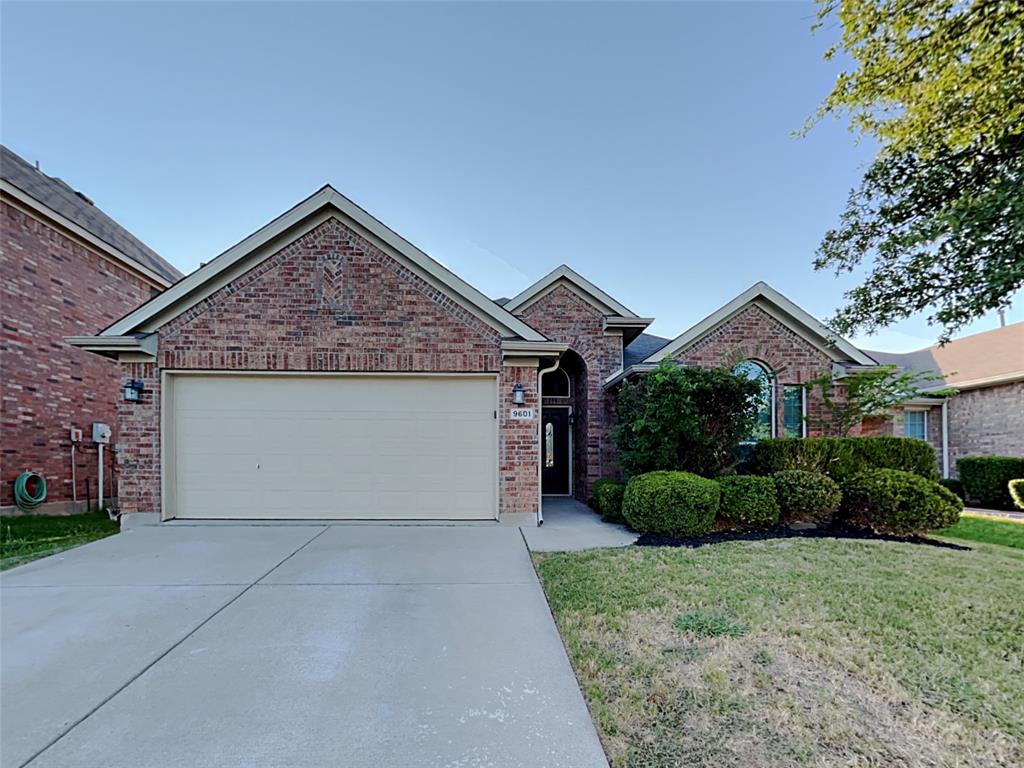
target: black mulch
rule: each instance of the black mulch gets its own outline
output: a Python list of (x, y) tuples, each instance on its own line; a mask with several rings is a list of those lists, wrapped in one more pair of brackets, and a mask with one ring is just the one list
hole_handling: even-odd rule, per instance
[(720, 531), (701, 536), (689, 537), (676, 537), (658, 534), (644, 534), (634, 543), (638, 546), (681, 547), (697, 548), (702, 546), (732, 541), (758, 541), (789, 538), (829, 538), (888, 541), (933, 546), (961, 551), (970, 551), (971, 547), (963, 546), (918, 535), (903, 537), (875, 533), (868, 529), (837, 525), (801, 530), (795, 530), (783, 525), (763, 530), (739, 532), (729, 531)]

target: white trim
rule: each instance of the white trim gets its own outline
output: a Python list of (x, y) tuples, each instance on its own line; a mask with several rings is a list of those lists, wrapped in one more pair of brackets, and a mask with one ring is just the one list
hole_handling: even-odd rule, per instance
[(904, 437), (915, 437), (907, 434), (907, 420), (906, 418), (908, 413), (921, 413), (923, 416), (923, 437), (918, 438), (928, 442), (928, 418), (930, 407), (909, 407), (905, 406), (903, 409), (902, 424)]
[(801, 397), (802, 405), (802, 412), (801, 416), (802, 425), (801, 432), (803, 438), (807, 438), (808, 434), (807, 402), (807, 387), (801, 387), (802, 393)]
[(948, 399), (943, 399), (941, 406), (942, 454), (942, 473), (944, 478), (950, 478), (949, 461), (948, 415)]
[(114, 261), (119, 265), (144, 277), (158, 288), (165, 289), (173, 282), (104, 241), (74, 222), (7, 181), (0, 178), (0, 191), (37, 213), (49, 219), (72, 234), (76, 238), (83, 241), (106, 257)]
[(925, 392), (933, 390), (949, 389), (962, 390), (976, 389), (991, 386), (1013, 383), (1024, 380), (1024, 370), (1018, 370), (985, 377), (968, 380), (961, 382), (952, 382), (944, 384), (938, 384), (923, 390)]
[(643, 320), (634, 313), (602, 290), (566, 265), (562, 264), (508, 301), (504, 306), (511, 312), (523, 309), (540, 298), (555, 287), (561, 281), (565, 281), (577, 287), (583, 298), (606, 314), (613, 314), (636, 320)]
[(503, 341), (500, 346), (504, 358), (518, 357), (559, 356), (568, 349), (568, 345), (563, 343), (547, 341)]
[(120, 359), (125, 355), (141, 355), (147, 360), (155, 360), (157, 349), (157, 337), (153, 334), (142, 336), (72, 336), (63, 338), (66, 344), (105, 356)]
[[(837, 336), (822, 323), (761, 280), (687, 330), (642, 362), (655, 363), (686, 348), (720, 325), (727, 321), (751, 304), (755, 304), (837, 361), (848, 359), (860, 364), (873, 367), (878, 365), (873, 359), (844, 339)], [(773, 311), (772, 305), (782, 312)]]
[(494, 520), (500, 520), (500, 414), (502, 406), (500, 391), (500, 372), (468, 372), (464, 373), (430, 372), (382, 372), (366, 371), (354, 372), (318, 371), (220, 370), (162, 369), (161, 375), (160, 411), (159, 422), (160, 458), (161, 522), (174, 518), (171, 490), (177, 488), (176, 468), (174, 464), (173, 437), (173, 381), (185, 377), (274, 377), (303, 378), (322, 377), (347, 378), (371, 377), (380, 378), (473, 378), (493, 380), (495, 402), (494, 417)]
[(657, 366), (652, 363), (637, 363), (618, 371), (607, 377), (603, 384), (603, 389), (608, 389), (614, 386), (624, 379), (634, 374), (646, 373), (654, 370)]
[[(325, 219), (336, 216), (348, 226), (354, 225), (375, 244), (382, 243), (389, 254), (398, 258), (428, 282), (460, 299), (465, 306), (502, 333), (534, 341), (543, 341), (545, 337), (471, 286), (331, 187), (326, 186), (175, 284), (165, 292), (119, 320), (103, 331), (101, 335), (124, 335), (141, 328), (149, 328), (157, 318), (166, 323), (169, 316), (177, 316), (206, 297), (200, 291), (211, 283), (218, 287), (230, 281), (229, 271), (252, 254), (259, 251), (318, 213)], [(269, 257), (270, 253), (262, 253), (263, 258)]]

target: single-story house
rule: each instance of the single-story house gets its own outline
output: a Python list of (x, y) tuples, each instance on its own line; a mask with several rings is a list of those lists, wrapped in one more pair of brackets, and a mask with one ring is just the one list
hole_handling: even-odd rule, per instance
[[(870, 351), (870, 355), (881, 364), (893, 364), (907, 371), (928, 373), (936, 378), (923, 383), (923, 396), (897, 410), (892, 420), (883, 425), (880, 431), (924, 439), (936, 448), (944, 476), (956, 475), (956, 460), (968, 455), (997, 455), (1024, 456), (1024, 322), (1018, 322), (905, 354)], [(928, 396), (928, 390), (942, 390), (948, 388), (956, 391), (949, 396)]]
[[(111, 427), (107, 449), (117, 445), (117, 410), (122, 374), (118, 364), (70, 346), (63, 340), (70, 335), (95, 333), (174, 283), (182, 274), (93, 203), (90, 198), (56, 176), (50, 176), (9, 149), (0, 146), (0, 210), (3, 216), (0, 243), (0, 443), (0, 514), (15, 514), (14, 481), (24, 470), (39, 473), (47, 483), (47, 500), (37, 511), (51, 513), (83, 511), (89, 498), (95, 505), (99, 491), (100, 447), (93, 439), (93, 423)], [(106, 499), (113, 495), (111, 451), (104, 452)]]
[(71, 344), (121, 361), (124, 380), (141, 384), (140, 398), (121, 402), (120, 500), (122, 513), (157, 518), (293, 518), (492, 519), (521, 523), (541, 515), (541, 495), (564, 495), (586, 500), (595, 479), (617, 473), (611, 436), (616, 386), (667, 358), (694, 365), (718, 365), (739, 355), (750, 372), (773, 372), (762, 424), (765, 435), (808, 435), (805, 417), (821, 407), (801, 386), (827, 369), (839, 372), (877, 364), (872, 357), (841, 338), (765, 283), (758, 283), (672, 341), (643, 333), (653, 319), (638, 315), (569, 267), (559, 267), (511, 299), (491, 300), (336, 191), (328, 185), (97, 335), (71, 338)]

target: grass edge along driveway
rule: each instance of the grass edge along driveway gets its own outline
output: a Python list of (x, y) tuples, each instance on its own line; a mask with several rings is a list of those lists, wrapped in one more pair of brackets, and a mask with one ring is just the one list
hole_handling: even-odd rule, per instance
[(733, 542), (692, 549), (642, 548), (534, 555), (544, 588), (609, 758), (614, 766), (666, 766), (941, 765), (1007, 766), (1024, 764), (1024, 551), (986, 544), (968, 552), (892, 542), (789, 539), (758, 542)]
[(0, 570), (4, 570), (84, 544), (117, 533), (119, 529), (118, 522), (110, 520), (106, 512), (91, 512), (67, 516), (27, 515), (0, 518)]

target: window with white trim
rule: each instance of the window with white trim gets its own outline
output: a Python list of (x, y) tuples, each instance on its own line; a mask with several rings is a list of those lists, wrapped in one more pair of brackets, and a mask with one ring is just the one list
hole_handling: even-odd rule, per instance
[(758, 405), (757, 420), (752, 434), (742, 442), (747, 443), (753, 443), (761, 439), (774, 437), (774, 383), (772, 375), (766, 367), (754, 360), (747, 360), (740, 363), (734, 368), (734, 372), (761, 383), (761, 390), (758, 396)]
[(805, 388), (800, 385), (783, 385), (783, 437), (806, 437), (804, 414), (805, 394)]
[(904, 436), (927, 441), (927, 412), (922, 410), (906, 410), (904, 413), (903, 425), (904, 429)]

